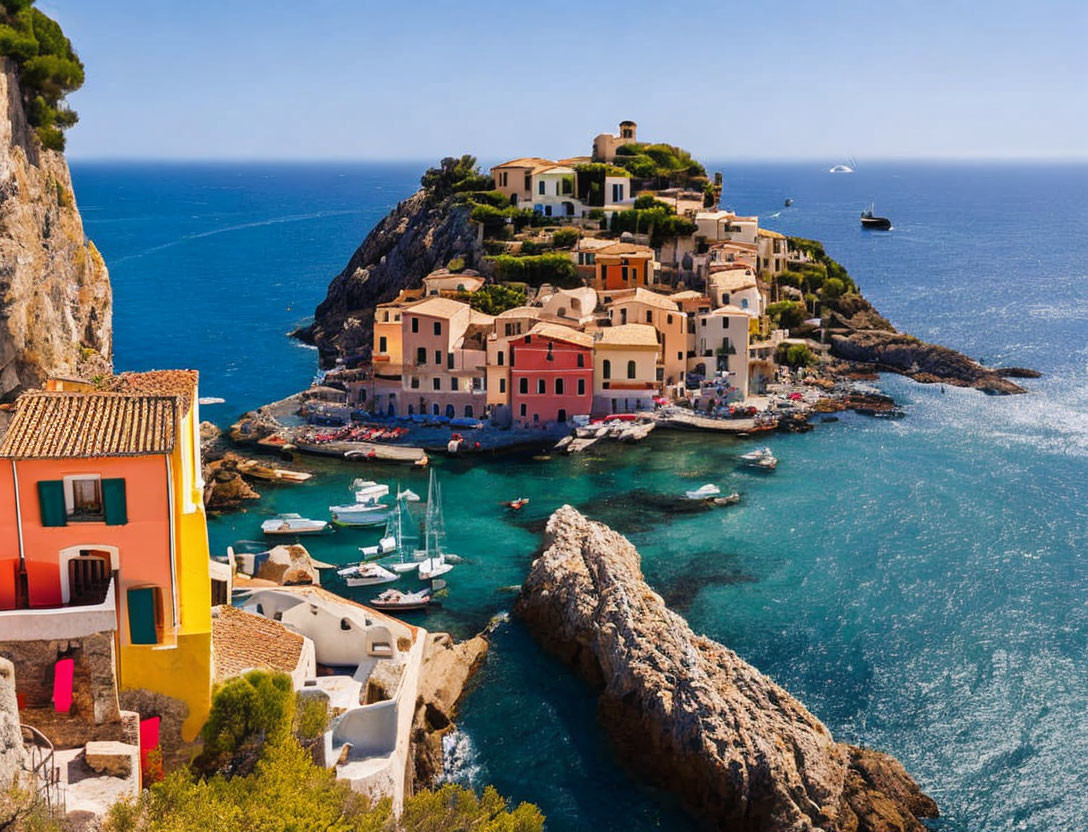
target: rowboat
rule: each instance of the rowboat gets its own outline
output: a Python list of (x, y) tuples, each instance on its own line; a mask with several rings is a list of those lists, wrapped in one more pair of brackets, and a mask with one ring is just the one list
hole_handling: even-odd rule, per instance
[(253, 460), (245, 460), (237, 463), (238, 472), (246, 476), (268, 481), (272, 481), (292, 483), (299, 483), (307, 481), (313, 477), (312, 473), (295, 471), (267, 466)]

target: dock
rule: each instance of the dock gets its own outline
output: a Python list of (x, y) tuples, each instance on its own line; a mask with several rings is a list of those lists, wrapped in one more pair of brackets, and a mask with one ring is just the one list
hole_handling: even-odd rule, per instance
[(666, 429), (693, 430), (713, 431), (733, 434), (750, 433), (768, 429), (767, 425), (752, 418), (742, 419), (722, 419), (703, 416), (684, 411), (671, 413), (666, 416), (661, 416), (656, 423), (658, 427)]
[(351, 460), (356, 458), (405, 463), (415, 463), (427, 456), (422, 448), (409, 446), (367, 442), (337, 441), (322, 443), (309, 443), (296, 440), (295, 445), (299, 451), (312, 454), (335, 457)]

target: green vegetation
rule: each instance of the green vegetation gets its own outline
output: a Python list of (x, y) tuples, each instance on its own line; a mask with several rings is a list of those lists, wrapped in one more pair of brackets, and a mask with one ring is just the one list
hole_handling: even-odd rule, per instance
[(629, 176), (628, 171), (621, 167), (605, 163), (586, 163), (575, 166), (576, 178), (576, 186), (575, 191), (578, 198), (584, 205), (602, 207), (606, 202), (605, 183), (605, 176)]
[(776, 354), (776, 361), (780, 364), (785, 364), (791, 367), (803, 367), (815, 365), (818, 361), (817, 357), (807, 345), (801, 344), (780, 344)]
[(291, 679), (287, 674), (254, 670), (240, 677), (230, 679), (214, 692), (209, 717), (202, 730), (203, 750), (194, 763), (198, 771), (236, 773), (242, 770), (252, 770), (260, 748), (267, 743), (280, 743), (290, 736), (294, 727), (296, 700)]
[(472, 308), (489, 315), (497, 315), (510, 309), (525, 305), (527, 301), (527, 292), (524, 284), (489, 284), (472, 293), (458, 293), (454, 298), (469, 304)]
[(615, 233), (627, 231), (637, 234), (649, 234), (652, 247), (656, 247), (668, 240), (694, 233), (696, 229), (695, 223), (687, 218), (678, 216), (671, 207), (655, 200), (656, 206), (644, 209), (634, 208), (615, 213), (612, 217), (610, 230)]
[(547, 253), (528, 256), (500, 255), (488, 258), (492, 265), (496, 277), (507, 282), (520, 282), (536, 287), (546, 283), (565, 288), (570, 288), (582, 285), (569, 254)]
[(65, 145), (64, 131), (78, 121), (77, 113), (64, 104), (65, 95), (80, 88), (84, 81), (84, 67), (61, 28), (55, 21), (33, 6), (35, 0), (0, 0), (0, 54), (13, 60), (19, 72), (19, 82), (24, 106), (29, 124), (34, 127), (40, 144), (47, 149), (62, 151)]
[(807, 316), (807, 311), (804, 304), (796, 301), (781, 301), (768, 305), (766, 311), (768, 315), (778, 328), (792, 329), (801, 325)]
[(556, 248), (565, 249), (570, 249), (577, 243), (582, 234), (576, 229), (568, 228), (566, 229), (559, 229), (552, 233), (552, 246)]
[(434, 198), (444, 198), (455, 193), (474, 191), (492, 191), (494, 183), (491, 177), (482, 173), (478, 167), (476, 157), (465, 153), (460, 158), (450, 157), (443, 158), (438, 167), (429, 168), (421, 178), (421, 186)]
[(458, 256), (452, 258), (447, 262), (446, 267), (451, 273), (460, 273), (466, 268), (466, 260), (462, 257)]
[(616, 151), (615, 164), (627, 170), (631, 175), (650, 187), (656, 188), (697, 186), (701, 189), (706, 177), (705, 168), (686, 151), (678, 147), (662, 143), (655, 144), (633, 143), (621, 146)]
[(335, 778), (335, 771), (315, 766), (309, 753), (291, 739), (268, 746), (251, 774), (229, 778), (219, 775), (205, 779), (195, 778), (185, 770), (175, 772), (145, 791), (137, 801), (124, 801), (114, 806), (105, 820), (104, 832), (333, 832), (532, 832), (542, 832), (544, 820), (538, 808), (525, 802), (513, 809), (490, 787), (481, 796), (452, 784), (406, 798), (400, 819), (394, 818), (390, 799), (374, 803)]

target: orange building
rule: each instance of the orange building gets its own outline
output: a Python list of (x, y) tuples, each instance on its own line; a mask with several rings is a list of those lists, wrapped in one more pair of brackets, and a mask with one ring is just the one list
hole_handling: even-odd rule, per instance
[(653, 249), (641, 245), (625, 243), (617, 243), (597, 250), (594, 254), (594, 277), (591, 285), (597, 291), (629, 289), (650, 286), (655, 282), (656, 266)]

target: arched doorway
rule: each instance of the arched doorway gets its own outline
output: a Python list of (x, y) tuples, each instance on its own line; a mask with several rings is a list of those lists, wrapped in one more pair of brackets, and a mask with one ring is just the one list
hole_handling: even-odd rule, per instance
[(467, 418), (473, 418), (474, 414), (472, 405), (466, 405), (464, 409), (464, 416)]
[(448, 418), (455, 418), (455, 408), (453, 404), (447, 404), (445, 411), (445, 416)]

